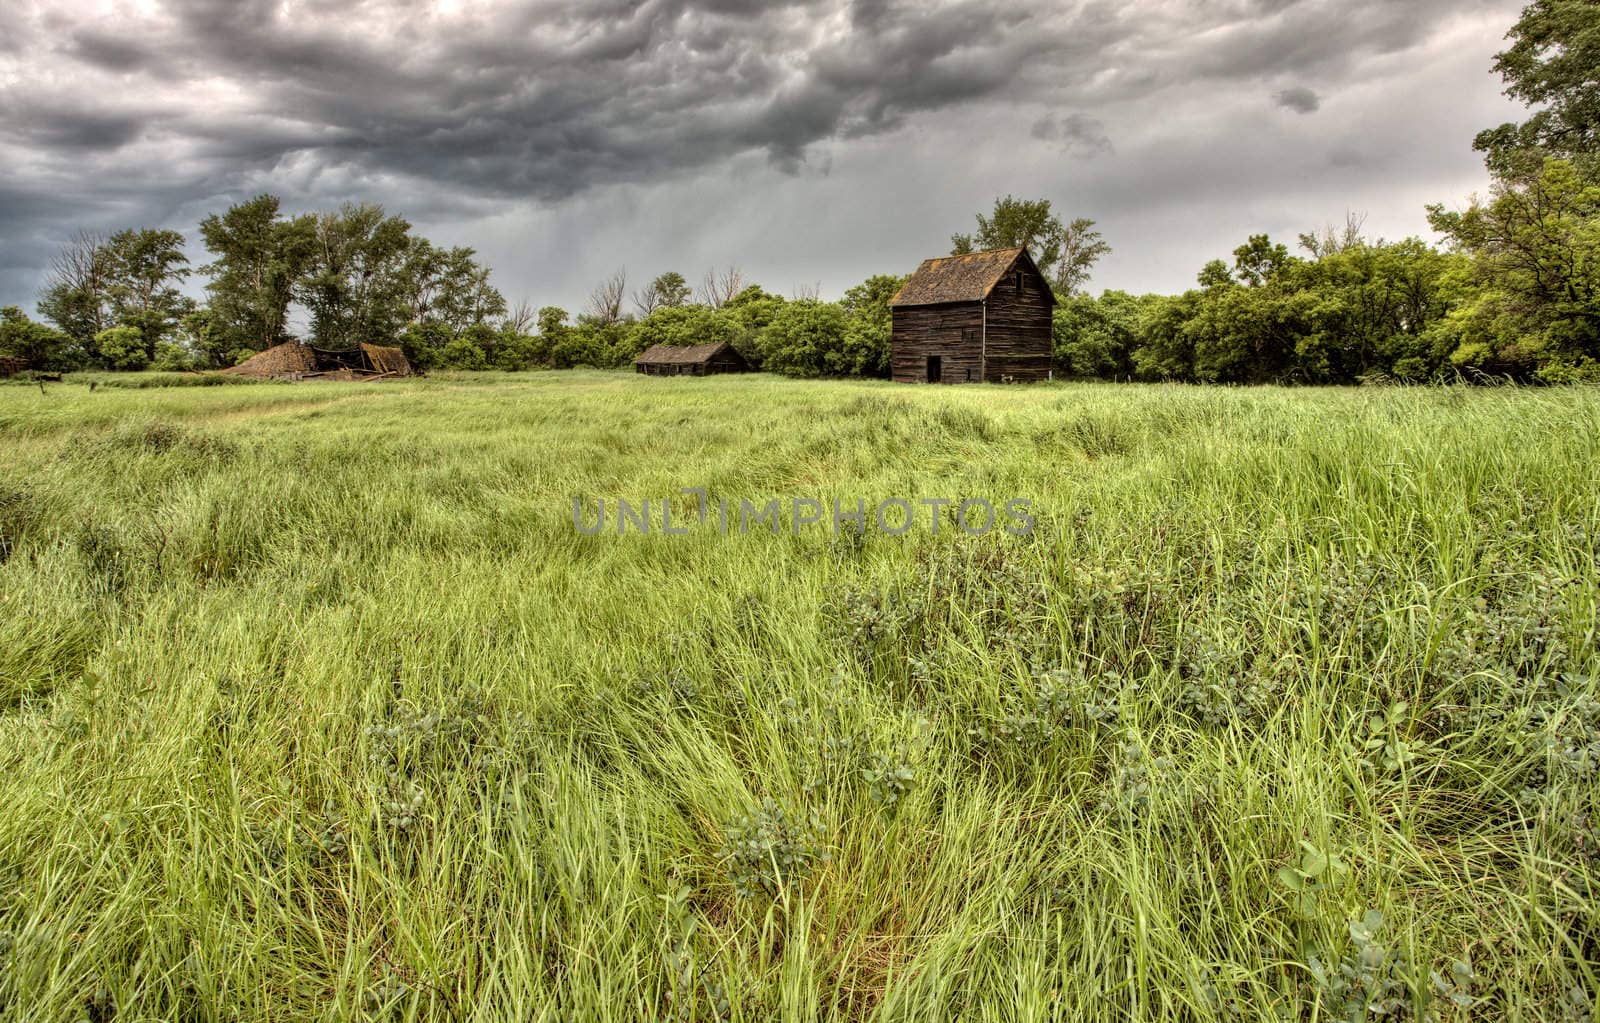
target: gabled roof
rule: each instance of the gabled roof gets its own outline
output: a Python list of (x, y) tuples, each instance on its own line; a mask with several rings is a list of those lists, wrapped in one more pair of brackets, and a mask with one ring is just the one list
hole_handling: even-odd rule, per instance
[(655, 345), (638, 355), (634, 364), (692, 364), (704, 362), (718, 355), (725, 349), (732, 351), (732, 346), (725, 341), (699, 345), (681, 346), (662, 344)]
[(979, 301), (986, 299), (995, 286), (1019, 258), (1026, 259), (1031, 269), (1037, 269), (1023, 246), (924, 260), (891, 300), (890, 306), (910, 306)]

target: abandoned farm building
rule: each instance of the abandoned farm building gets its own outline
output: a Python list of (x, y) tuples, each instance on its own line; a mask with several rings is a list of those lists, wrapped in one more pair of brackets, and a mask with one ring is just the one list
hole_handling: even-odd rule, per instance
[(365, 344), (349, 350), (331, 350), (315, 348), (297, 341), (288, 341), (258, 353), (245, 361), (220, 372), (266, 379), (376, 380), (412, 375), (412, 368), (400, 348)]
[(1052, 350), (1051, 320), (1055, 298), (1047, 281), (1025, 249), (1018, 247), (924, 260), (892, 299), (891, 376), (894, 381), (940, 383), (1037, 381), (1050, 377)]
[(658, 344), (641, 353), (635, 361), (636, 372), (649, 375), (690, 375), (701, 376), (716, 373), (745, 372), (750, 368), (745, 359), (726, 341), (699, 345), (681, 346)]

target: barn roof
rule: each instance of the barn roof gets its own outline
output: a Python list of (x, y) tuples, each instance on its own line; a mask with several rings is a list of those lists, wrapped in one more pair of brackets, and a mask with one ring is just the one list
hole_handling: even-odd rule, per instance
[(1006, 272), (1020, 256), (1027, 258), (1025, 247), (1013, 247), (924, 260), (890, 301), (890, 306), (911, 306), (984, 300)]
[(407, 376), (411, 374), (411, 367), (401, 348), (397, 347), (361, 343), (360, 348), (366, 356), (374, 371), (381, 374), (390, 374), (400, 376)]
[(345, 370), (361, 378), (411, 375), (412, 368), (400, 348), (362, 343), (357, 349), (345, 350), (319, 349), (292, 339), (258, 353), (245, 361), (221, 372), (259, 378), (288, 378), (315, 377)]
[(699, 345), (679, 346), (658, 343), (640, 354), (635, 360), (635, 364), (692, 364), (705, 362), (719, 354), (725, 349), (731, 349), (731, 345), (725, 341)]

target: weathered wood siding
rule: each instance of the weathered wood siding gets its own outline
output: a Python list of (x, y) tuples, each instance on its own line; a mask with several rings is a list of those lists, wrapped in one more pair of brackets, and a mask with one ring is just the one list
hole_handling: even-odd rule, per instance
[[(983, 379), (982, 341), (983, 305), (977, 302), (938, 305), (895, 307), (892, 311), (891, 378), (899, 382), (977, 382)], [(930, 355), (941, 358), (941, 381), (927, 381), (927, 360)]]
[(1052, 359), (1051, 313), (1053, 301), (1047, 282), (1026, 260), (1020, 259), (991, 290), (987, 302), (984, 380), (992, 382), (1045, 380), (1049, 377)]

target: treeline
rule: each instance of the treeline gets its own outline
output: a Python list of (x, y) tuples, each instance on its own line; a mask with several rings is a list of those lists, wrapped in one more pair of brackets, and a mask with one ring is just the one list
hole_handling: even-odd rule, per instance
[[(171, 230), (127, 229), (106, 237), (81, 233), (54, 259), (37, 306), (44, 323), (34, 321), (15, 306), (0, 310), (0, 352), (36, 369), (188, 370), (226, 367), (291, 338), (292, 310), (309, 323), (307, 341), (320, 348), (349, 349), (361, 342), (400, 346), (417, 368), (504, 369), (625, 366), (650, 345), (730, 341), (754, 363), (772, 371), (804, 376), (873, 376), (887, 372), (890, 324), (888, 302), (904, 278), (878, 275), (847, 291), (842, 302), (824, 302), (809, 294), (786, 299), (747, 282), (737, 267), (707, 274), (697, 290), (679, 272), (664, 273), (630, 296), (621, 270), (595, 288), (585, 309), (575, 316), (560, 308), (510, 307), (471, 248), (443, 248), (414, 233), (408, 222), (372, 204), (347, 205), (332, 213), (285, 216), (276, 197), (264, 194), (202, 221), (198, 229), (211, 261), (192, 267), (181, 234)], [(206, 278), (203, 301), (186, 294), (182, 287), (196, 272)]]
[(1061, 375), (1090, 378), (1246, 383), (1350, 383), (1388, 378), (1405, 381), (1431, 380), (1467, 368), (1454, 360), (1461, 347), (1453, 314), (1470, 288), (1470, 258), (1441, 251), (1415, 238), (1396, 243), (1368, 242), (1353, 219), (1345, 231), (1302, 236), (1304, 259), (1260, 234), (1234, 250), (1232, 261), (1214, 260), (1201, 271), (1197, 288), (1172, 297), (1107, 291), (1096, 298), (1076, 294), (1061, 299), (1054, 316), (1055, 362)]
[[(1541, 107), (1525, 123), (1501, 125), (1476, 137), (1493, 182), (1489, 196), (1458, 211), (1430, 205), (1427, 215), (1443, 246), (1412, 238), (1392, 243), (1363, 237), (1359, 218), (1300, 238), (1297, 253), (1261, 234), (1199, 270), (1196, 287), (1178, 295), (1087, 294), (1084, 289), (1096, 262), (1110, 250), (1090, 219), (1059, 220), (1048, 200), (999, 199), (971, 233), (952, 236), (952, 253), (1025, 244), (1055, 288), (1054, 361), (1065, 377), (1241, 383), (1337, 383), (1453, 379), (1558, 382), (1600, 379), (1600, 35), (1592, 30), (1595, 0), (1538, 0), (1523, 11), (1495, 65), (1511, 95)], [(288, 338), (291, 305), (303, 311), (313, 345), (345, 349), (360, 341), (399, 345), (420, 368), (621, 367), (652, 345), (730, 341), (753, 365), (793, 376), (882, 376), (888, 369), (891, 298), (904, 278), (874, 275), (832, 303), (807, 293), (784, 298), (747, 282), (737, 268), (706, 274), (697, 289), (672, 271), (631, 294), (620, 270), (597, 286), (577, 317), (556, 307), (510, 309), (471, 248), (439, 248), (375, 205), (347, 205), (335, 213), (284, 216), (275, 197), (263, 195), (203, 220), (205, 300), (197, 303), (180, 289), (193, 272), (176, 231), (128, 229), (106, 238), (82, 235), (56, 259), (37, 307), (47, 326), (11, 307), (0, 312), (0, 352), (36, 368), (180, 369), (225, 366)]]
[(5, 309), (0, 327), (0, 349), (43, 369), (104, 368), (119, 370), (211, 368), (230, 365), (290, 338), (290, 306), (298, 306), (310, 323), (309, 342), (324, 348), (348, 349), (360, 342), (404, 344), (418, 365), (431, 368), (458, 359), (480, 362), (486, 352), (516, 347), (532, 319), (525, 311), (511, 311), (470, 247), (442, 248), (415, 234), (408, 222), (372, 204), (347, 204), (336, 212), (285, 217), (275, 196), (262, 195), (202, 220), (198, 231), (211, 260), (197, 269), (207, 280), (203, 302), (186, 295), (181, 287), (196, 271), (184, 251), (184, 236), (171, 230), (127, 229), (108, 236), (81, 233), (53, 260), (37, 307), (50, 326), (34, 323), (14, 307)]
[(889, 302), (905, 278), (879, 274), (847, 290), (841, 302), (822, 301), (810, 293), (786, 298), (744, 281), (741, 271), (731, 267), (720, 273), (708, 273), (700, 288), (692, 293), (681, 273), (668, 271), (633, 296), (634, 311), (622, 310), (627, 280), (621, 270), (595, 289), (584, 312), (571, 322), (567, 311), (549, 306), (538, 311), (538, 334), (530, 340), (530, 353), (536, 364), (558, 368), (627, 366), (645, 350), (657, 344), (692, 345), (729, 341), (750, 363), (766, 371), (795, 376), (885, 376), (888, 369), (891, 321)]

